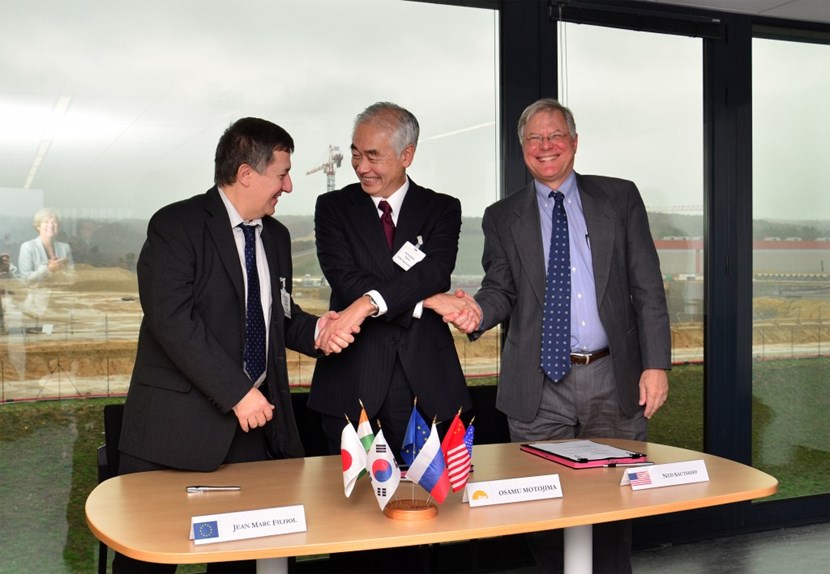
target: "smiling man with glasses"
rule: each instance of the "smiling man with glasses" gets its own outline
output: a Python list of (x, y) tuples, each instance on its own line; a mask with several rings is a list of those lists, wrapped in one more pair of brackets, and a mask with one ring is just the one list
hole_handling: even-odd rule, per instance
[[(485, 276), (475, 298), (482, 316), (449, 313), (443, 317), (475, 340), (486, 330), (508, 320), (496, 406), (507, 415), (512, 442), (583, 438), (622, 438), (646, 441), (647, 421), (667, 399), (671, 339), (662, 277), (643, 202), (635, 183), (621, 179), (577, 174), (573, 168), (579, 140), (571, 111), (554, 99), (542, 99), (527, 107), (517, 124), (525, 163), (534, 180), (531, 184), (488, 207), (483, 216)], [(630, 572), (630, 523), (597, 524), (594, 529), (594, 572)], [(541, 572), (562, 572), (562, 537), (559, 531), (528, 535), (531, 548)]]

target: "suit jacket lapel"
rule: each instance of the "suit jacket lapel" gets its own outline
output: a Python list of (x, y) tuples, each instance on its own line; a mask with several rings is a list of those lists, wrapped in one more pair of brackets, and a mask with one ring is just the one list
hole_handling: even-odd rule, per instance
[(410, 186), (404, 199), (398, 219), (392, 253), (396, 253), (403, 245), (407, 240), (415, 244), (418, 233), (423, 227), (424, 221), (430, 212), (429, 207), (429, 197), (425, 190), (416, 184), (410, 178)]
[(534, 184), (532, 182), (517, 193), (522, 194), (517, 199), (513, 214), (514, 219), (511, 224), (511, 229), (517, 250), (529, 282), (536, 296), (540, 306), (544, 306), (544, 299), (546, 283), (546, 266), (541, 238), (541, 228)]
[(380, 216), (372, 200), (362, 189), (358, 184), (349, 190), (351, 195), (347, 204), (348, 213), (346, 217), (353, 222), (358, 236), (364, 243), (367, 250), (376, 261), (377, 268), (387, 275), (394, 273), (394, 266), (380, 222)]
[(217, 188), (213, 187), (207, 193), (205, 208), (208, 213), (206, 220), (206, 225), (219, 253), (221, 261), (227, 272), (237, 293), (240, 303), (244, 303), (244, 284), (238, 252), (226, 208), (222, 201)]
[[(273, 325), (273, 321), (277, 313), (283, 313), (282, 308), (282, 283), (280, 273), (278, 246), (268, 231), (267, 227), (263, 223), (263, 229), (261, 237), (268, 264), (272, 295), (270, 324)], [(271, 341), (274, 341), (274, 337), (271, 337)]]
[(584, 214), (591, 245), (591, 253), (596, 295), (599, 304), (603, 299), (608, 285), (612, 256), (614, 251), (615, 219), (612, 210), (606, 206), (611, 204), (606, 199), (602, 190), (577, 174), (577, 181)]

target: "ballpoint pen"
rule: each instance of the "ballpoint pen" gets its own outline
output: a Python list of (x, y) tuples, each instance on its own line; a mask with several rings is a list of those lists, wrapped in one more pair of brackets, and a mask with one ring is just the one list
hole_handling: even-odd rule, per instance
[(237, 491), (241, 490), (241, 486), (215, 486), (197, 485), (192, 486), (187, 486), (186, 491), (189, 493), (196, 493), (218, 491)]
[(635, 463), (610, 463), (602, 466), (604, 468), (628, 467), (649, 466), (655, 464), (652, 462), (639, 462)]

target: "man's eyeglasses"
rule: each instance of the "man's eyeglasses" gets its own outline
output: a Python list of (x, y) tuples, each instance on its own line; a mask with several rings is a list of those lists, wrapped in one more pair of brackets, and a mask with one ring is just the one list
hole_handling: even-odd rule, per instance
[(539, 147), (546, 140), (553, 144), (561, 143), (566, 138), (571, 135), (568, 133), (555, 132), (545, 136), (533, 134), (525, 137), (524, 140), (525, 144), (532, 147)]

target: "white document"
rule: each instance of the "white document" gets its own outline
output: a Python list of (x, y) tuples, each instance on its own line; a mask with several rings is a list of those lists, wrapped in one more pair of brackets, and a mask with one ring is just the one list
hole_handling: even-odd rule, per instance
[(555, 442), (538, 442), (530, 443), (531, 446), (537, 449), (546, 451), (561, 457), (577, 461), (591, 461), (609, 459), (629, 458), (642, 455), (638, 453), (599, 443), (589, 440), (571, 440), (573, 441)]

